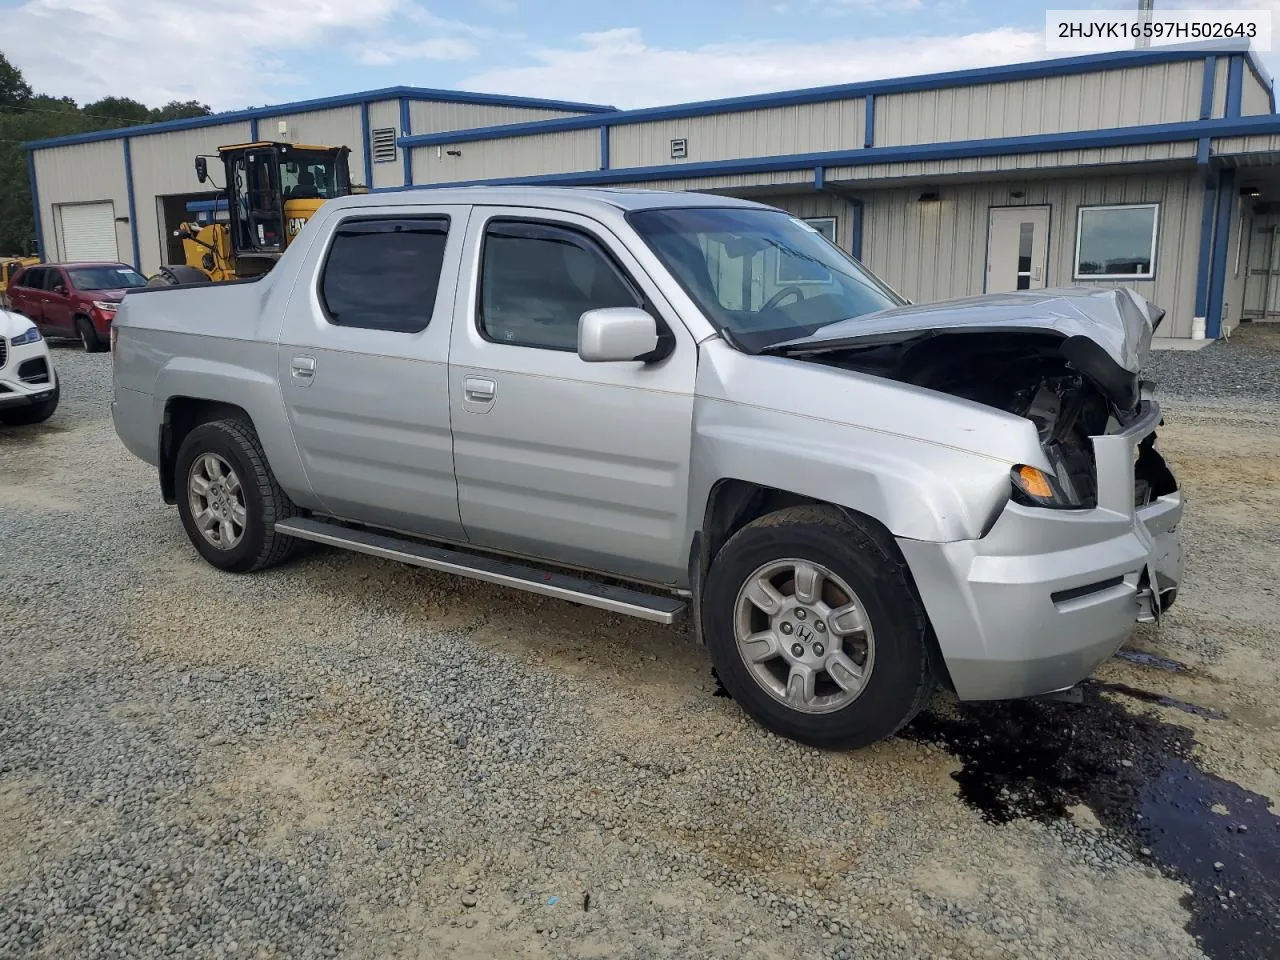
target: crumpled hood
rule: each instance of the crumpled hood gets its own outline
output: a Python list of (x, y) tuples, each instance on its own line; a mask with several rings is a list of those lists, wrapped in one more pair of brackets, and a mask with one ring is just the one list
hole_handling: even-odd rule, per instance
[[(1165, 312), (1131, 290), (1067, 287), (1022, 292), (1000, 293), (927, 304), (902, 306), (827, 325), (810, 336), (776, 345), (767, 351), (792, 355), (836, 349), (882, 340), (890, 343), (908, 333), (1032, 331), (1061, 333), (1065, 341), (1082, 337), (1096, 345), (1122, 370), (1138, 375), (1148, 356), (1152, 336)], [(1096, 353), (1096, 348), (1077, 352)]]
[(0, 309), (0, 337), (12, 338), (24, 332), (34, 325), (32, 321), (22, 315)]

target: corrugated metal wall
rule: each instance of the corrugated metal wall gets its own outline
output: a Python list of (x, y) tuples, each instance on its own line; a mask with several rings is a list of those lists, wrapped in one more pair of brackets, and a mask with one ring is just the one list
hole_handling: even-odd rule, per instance
[(610, 134), (610, 166), (616, 168), (673, 163), (670, 148), (671, 139), (687, 139), (687, 162), (694, 162), (856, 148), (863, 145), (865, 131), (864, 100), (855, 99), (614, 126)]
[(1203, 61), (1184, 61), (1117, 70), (879, 96), (875, 108), (875, 146), (903, 145), (1014, 136), (1193, 120), (1199, 117), (1203, 78)]
[[(45, 248), (42, 252), (46, 259), (60, 259), (64, 256), (53, 209), (56, 204), (79, 202), (112, 201), (116, 217), (128, 216), (127, 189), (124, 172), (123, 143), (119, 139), (38, 150), (34, 156), (40, 200), (40, 214)], [(128, 223), (116, 223), (116, 231), (119, 256), (126, 261), (132, 261), (132, 240)]]
[[(1073, 270), (1078, 210), (1081, 205), (1154, 202), (1160, 203), (1155, 279), (1151, 281), (1087, 281), (1091, 287), (1129, 286), (1169, 312), (1161, 333), (1166, 336), (1189, 337), (1194, 306), (1203, 188), (1194, 173), (1022, 181), (942, 186), (940, 202), (918, 202), (920, 188), (894, 188), (865, 193), (863, 260), (904, 296), (922, 302), (983, 293), (987, 229), (990, 206), (1050, 205), (1047, 286), (1074, 285)], [(1020, 199), (1010, 196), (1015, 190), (1024, 193)]]
[[(369, 109), (370, 119), (370, 130), (392, 128), (399, 134), (400, 115), (399, 110), (399, 100), (372, 102)], [(400, 150), (397, 148), (396, 160), (392, 162), (374, 163), (371, 187), (384, 188), (402, 186), (404, 182)]]
[(549, 119), (580, 115), (576, 112), (549, 109), (487, 105), (449, 103), (430, 101), (413, 101), (410, 105), (410, 116), (413, 134), (422, 134)]
[[(132, 140), (132, 163), (138, 221), (137, 225), (143, 273), (151, 273), (163, 264), (161, 229), (157, 197), (174, 194), (206, 192), (211, 189), (209, 184), (200, 184), (195, 175), (194, 160), (198, 154), (215, 155), (219, 146), (248, 142), (251, 135), (249, 122), (241, 122), (137, 137)], [(218, 186), (224, 186), (224, 175), (217, 160), (210, 162), (209, 168)]]
[(1193, 160), (1197, 153), (1195, 140), (1177, 143), (1155, 144), (1004, 155), (835, 167), (826, 167), (826, 179), (863, 181), (1057, 169), (1123, 163), (1156, 162), (1175, 160)]
[(1246, 66), (1243, 73), (1243, 81), (1241, 105), (1241, 115), (1248, 116), (1271, 113), (1269, 92), (1258, 80), (1252, 71)]
[[(320, 111), (313, 111), (266, 118), (259, 121), (259, 137), (264, 140), (282, 140), (293, 143), (336, 147), (345, 145), (352, 151), (349, 160), (352, 183), (367, 183), (363, 155), (360, 106), (356, 105)], [(279, 122), (287, 123), (287, 133), (282, 137), (279, 132)]]
[[(414, 178), (416, 184), (441, 183), (600, 169), (600, 134), (596, 129), (555, 132), (531, 136), (423, 147), (414, 150)], [(462, 156), (450, 156), (448, 151), (459, 151)]]

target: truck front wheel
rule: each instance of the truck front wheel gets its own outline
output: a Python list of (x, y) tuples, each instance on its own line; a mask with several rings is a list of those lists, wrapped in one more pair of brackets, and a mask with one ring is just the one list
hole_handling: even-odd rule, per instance
[(892, 735), (920, 710), (933, 691), (926, 618), (909, 584), (903, 562), (886, 536), (828, 506), (798, 506), (772, 513), (745, 526), (724, 545), (713, 562), (702, 597), (702, 630), (721, 683), (744, 709), (767, 728), (804, 743), (827, 748), (858, 748)]
[(275, 522), (295, 515), (297, 510), (275, 480), (254, 429), (242, 420), (226, 419), (205, 423), (193, 429), (180, 444), (175, 464), (178, 509), (184, 527), (195, 548), (211, 565), (230, 572), (252, 572), (282, 562), (296, 550), (297, 540), (275, 533)]

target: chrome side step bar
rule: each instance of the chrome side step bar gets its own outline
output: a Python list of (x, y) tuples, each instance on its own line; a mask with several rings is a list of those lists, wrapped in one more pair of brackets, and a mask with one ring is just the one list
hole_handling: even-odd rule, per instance
[(634, 589), (591, 581), (572, 574), (543, 570), (491, 556), (472, 554), (403, 537), (311, 518), (294, 518), (275, 523), (275, 531), (285, 535), (413, 565), (573, 602), (664, 624), (671, 624), (685, 610), (685, 602), (675, 597), (646, 593)]

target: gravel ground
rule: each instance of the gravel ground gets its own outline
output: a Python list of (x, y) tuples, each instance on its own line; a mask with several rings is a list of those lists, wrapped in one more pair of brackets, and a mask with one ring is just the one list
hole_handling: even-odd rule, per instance
[[(851, 755), (818, 752), (765, 734), (716, 691), (707, 659), (688, 633), (363, 557), (320, 551), (260, 576), (225, 576), (202, 563), (186, 541), (174, 511), (160, 503), (153, 473), (121, 448), (108, 421), (109, 360), (58, 347), (63, 406), (43, 428), (0, 430), (0, 772), (0, 957), (872, 957), (876, 958), (1245, 957), (1188, 933), (1190, 887), (1081, 802), (1049, 814), (992, 816), (966, 800), (973, 757), (936, 742), (930, 727)], [(1206, 706), (1225, 720), (1108, 693), (1077, 709), (1082, 726), (1104, 717), (1107, 740), (1139, 758), (1150, 744), (1127, 740), (1129, 726), (1181, 731), (1202, 768), (1267, 797), (1280, 797), (1280, 638), (1275, 405), (1280, 336), (1243, 328), (1229, 345), (1157, 356), (1157, 378), (1172, 397), (1161, 442), (1188, 491), (1188, 584), (1161, 630), (1141, 631), (1133, 647), (1186, 663), (1175, 671), (1114, 660), (1100, 678)], [(927, 716), (940, 725), (957, 710), (942, 697)], [(1149, 710), (1155, 715), (1138, 725), (1123, 718)]]

